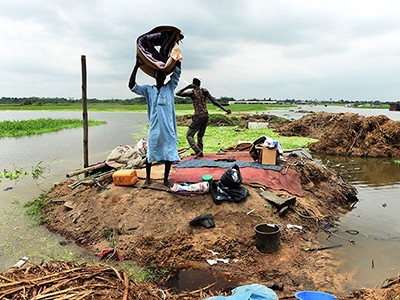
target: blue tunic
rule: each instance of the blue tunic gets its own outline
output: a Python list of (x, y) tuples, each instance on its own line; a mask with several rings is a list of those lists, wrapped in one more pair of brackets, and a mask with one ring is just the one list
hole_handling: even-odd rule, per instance
[(148, 141), (147, 158), (149, 163), (157, 161), (159, 162), (163, 162), (167, 161), (176, 162), (180, 161), (177, 145), (178, 143), (177, 137), (176, 118), (174, 104), (174, 90), (178, 84), (181, 71), (180, 67), (175, 67), (169, 81), (159, 90), (153, 85), (140, 85), (136, 84), (132, 89), (133, 92), (146, 98), (148, 110), (147, 109), (149, 126), (148, 135)]

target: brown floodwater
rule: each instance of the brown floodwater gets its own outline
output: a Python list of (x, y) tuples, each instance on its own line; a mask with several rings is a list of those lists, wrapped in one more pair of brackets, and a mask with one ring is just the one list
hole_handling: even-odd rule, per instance
[[(344, 158), (320, 156), (321, 160), (342, 174), (343, 178), (357, 188), (359, 201), (350, 212), (341, 217), (336, 235), (329, 238), (330, 242), (340, 243), (344, 246), (331, 251), (334, 257), (343, 263), (339, 271), (355, 273), (354, 282), (352, 286), (356, 287), (380, 285), (386, 279), (397, 275), (400, 271), (400, 267), (398, 263), (400, 259), (400, 220), (398, 216), (400, 209), (400, 165), (389, 160), (379, 159)], [(320, 235), (322, 240), (327, 236)]]
[[(52, 233), (43, 227), (33, 225), (31, 220), (26, 216), (23, 204), (27, 201), (38, 197), (41, 193), (45, 192), (57, 182), (64, 180), (67, 173), (83, 167), (83, 130), (78, 128), (40, 135), (25, 137), (0, 139), (0, 169), (14, 170), (22, 168), (29, 173), (39, 163), (44, 169), (42, 176), (35, 180), (31, 177), (27, 177), (16, 180), (9, 180), (3, 179), (0, 186), (0, 270), (5, 270), (16, 263), (20, 258), (27, 256), (32, 261), (38, 262), (42, 259), (64, 259), (78, 261), (88, 261), (97, 260), (72, 242)], [(146, 136), (145, 125), (147, 121), (147, 115), (143, 113), (89, 113), (89, 119), (107, 121), (108, 124), (89, 128), (89, 163), (94, 163), (105, 160), (109, 153), (120, 144), (127, 144), (133, 146), (141, 137)], [(81, 118), (81, 112), (13, 111), (0, 111), (0, 121), (45, 118)]]

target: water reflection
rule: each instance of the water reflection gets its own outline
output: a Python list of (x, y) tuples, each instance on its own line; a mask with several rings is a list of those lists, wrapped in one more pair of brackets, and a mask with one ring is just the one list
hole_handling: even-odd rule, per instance
[[(89, 261), (93, 258), (72, 243), (64, 247), (59, 244), (65, 239), (50, 232), (43, 227), (32, 227), (24, 213), (23, 203), (37, 197), (56, 183), (65, 179), (65, 174), (83, 166), (83, 133), (81, 128), (76, 128), (45, 134), (26, 137), (0, 139), (0, 168), (11, 170), (15, 168), (22, 168), (29, 172), (40, 161), (45, 169), (44, 175), (36, 180), (26, 178), (15, 181), (3, 180), (0, 184), (0, 270), (7, 269), (22, 257), (27, 255), (31, 258), (82, 260)], [(94, 163), (105, 160), (107, 156), (117, 145), (124, 144), (134, 146), (141, 137), (146, 136), (145, 124), (147, 123), (147, 115), (143, 113), (89, 113), (89, 119), (104, 120), (108, 124), (89, 128), (89, 163)], [(64, 112), (0, 111), (0, 120), (13, 120), (47, 118), (81, 118), (81, 112)]]
[[(387, 159), (375, 159), (336, 157), (320, 155), (313, 155), (324, 163), (336, 169), (346, 180), (357, 188), (359, 201), (355, 206), (353, 210), (340, 218), (337, 234), (340, 238), (334, 236), (329, 238), (330, 242), (341, 243), (343, 247), (333, 250), (332, 253), (336, 259), (342, 261), (341, 271), (355, 274), (355, 281), (349, 285), (349, 290), (358, 287), (372, 287), (380, 284), (387, 278), (395, 276), (400, 270), (398, 263), (400, 256), (400, 222), (398, 215), (400, 208), (398, 197), (400, 190), (400, 166)], [(325, 235), (320, 239), (324, 243)], [(348, 241), (353, 239), (354, 245)]]
[(395, 163), (390, 159), (369, 158), (349, 157), (335, 157), (317, 154), (313, 156), (322, 160), (326, 165), (340, 173), (343, 179), (355, 185), (365, 185), (374, 187), (377, 186), (383, 186), (396, 184), (400, 182), (400, 165)]
[[(352, 286), (373, 286), (400, 271), (398, 264), (400, 256), (399, 246), (400, 240), (400, 221), (398, 217), (400, 206), (398, 199), (400, 187), (400, 167), (389, 160), (336, 157), (319, 155), (315, 157), (339, 171), (343, 177), (357, 188), (360, 200), (353, 211), (341, 217), (338, 232), (341, 236), (355, 240), (355, 246), (338, 239), (336, 242), (343, 243), (343, 247), (331, 251), (337, 260), (343, 261), (343, 271), (356, 272), (356, 281)], [(71, 171), (82, 167), (82, 129), (72, 129), (38, 136), (4, 139), (0, 139), (0, 168), (11, 169), (15, 166), (29, 169), (40, 161), (49, 168), (44, 177), (37, 180), (26, 179), (15, 182), (6, 181), (0, 182), (0, 204), (2, 208), (0, 214), (0, 269), (7, 268), (23, 256), (28, 255), (50, 258), (82, 258), (82, 250), (72, 245), (61, 247), (58, 242), (64, 239), (40, 227), (30, 227), (23, 215), (23, 211), (18, 204), (34, 198), (57, 182), (65, 179), (65, 174)], [(104, 160), (110, 151), (120, 144), (134, 145), (139, 138), (146, 135), (144, 127), (147, 122), (146, 113), (89, 113), (89, 119), (108, 121), (106, 125), (89, 128), (89, 156), (91, 164)], [(0, 120), (12, 120), (47, 117), (58, 118), (81, 118), (81, 113), (77, 112), (0, 112)], [(400, 113), (386, 110), (359, 110), (341, 107), (337, 108), (313, 107), (301, 107), (305, 110), (324, 110), (336, 112), (353, 112), (366, 115), (385, 114), (395, 120), (400, 120)], [(272, 114), (298, 118), (303, 114), (286, 111), (273, 111)], [(358, 235), (350, 236), (346, 230), (358, 230)], [(13, 189), (4, 190), (9, 187)]]
[(355, 113), (364, 116), (368, 116), (385, 115), (393, 120), (400, 120), (400, 112), (394, 111), (390, 111), (387, 109), (372, 108), (368, 109), (364, 109), (354, 108), (342, 106), (328, 106), (326, 107), (322, 105), (304, 105), (288, 110), (276, 110), (270, 111), (267, 113), (290, 119), (296, 120), (310, 113), (326, 112), (337, 113)]

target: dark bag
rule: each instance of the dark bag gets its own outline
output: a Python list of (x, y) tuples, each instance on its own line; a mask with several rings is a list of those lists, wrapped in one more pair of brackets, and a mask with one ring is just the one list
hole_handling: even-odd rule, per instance
[(239, 187), (243, 180), (240, 171), (239, 167), (235, 164), (234, 166), (224, 172), (221, 177), (219, 183), (221, 185), (224, 187), (236, 188)]
[(220, 204), (224, 201), (233, 202), (239, 202), (244, 200), (248, 196), (249, 192), (246, 188), (239, 186), (242, 182), (242, 178), (239, 167), (235, 164), (234, 166), (224, 172), (219, 182), (217, 183), (213, 182), (211, 186), (211, 192), (213, 200), (215, 204)]
[(245, 200), (249, 193), (248, 189), (245, 188), (240, 186), (237, 188), (229, 188), (220, 186), (219, 184), (213, 183), (211, 190), (212, 198), (215, 204), (219, 205), (220, 204), (224, 201), (233, 202), (240, 202), (244, 200)]

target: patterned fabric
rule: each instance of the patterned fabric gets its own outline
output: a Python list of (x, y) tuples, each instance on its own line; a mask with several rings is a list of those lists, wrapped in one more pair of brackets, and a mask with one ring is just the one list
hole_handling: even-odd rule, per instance
[(208, 114), (206, 100), (206, 96), (205, 96), (202, 88), (199, 88), (197, 87), (193, 89), (193, 94), (191, 97), (193, 101), (194, 111), (194, 115), (197, 115)]

